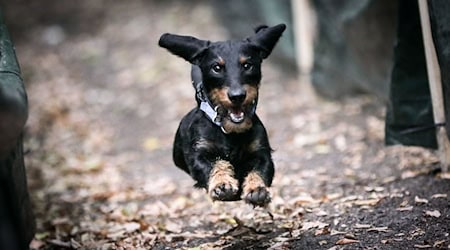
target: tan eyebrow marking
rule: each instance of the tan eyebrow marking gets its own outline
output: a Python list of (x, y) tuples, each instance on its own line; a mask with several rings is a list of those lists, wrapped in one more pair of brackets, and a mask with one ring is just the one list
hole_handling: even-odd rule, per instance
[(218, 60), (218, 64), (224, 66), (225, 64), (225, 60), (221, 57), (219, 55)]
[(239, 62), (242, 64), (246, 62), (250, 59), (250, 57), (242, 56), (239, 58)]

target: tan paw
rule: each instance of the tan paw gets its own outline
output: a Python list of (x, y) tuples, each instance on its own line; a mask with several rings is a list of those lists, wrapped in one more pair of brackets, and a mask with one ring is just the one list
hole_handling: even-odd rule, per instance
[(227, 161), (219, 160), (214, 163), (214, 166), (210, 176), (208, 187), (208, 193), (213, 200), (227, 201), (231, 201), (239, 199), (238, 195), (239, 189), (238, 181), (234, 177), (234, 170), (232, 165)]
[(243, 194), (242, 199), (246, 202), (255, 206), (259, 206), (263, 207), (267, 205), (271, 200), (270, 193), (268, 189), (265, 185), (263, 180), (257, 172), (252, 171), (246, 176), (243, 186)]

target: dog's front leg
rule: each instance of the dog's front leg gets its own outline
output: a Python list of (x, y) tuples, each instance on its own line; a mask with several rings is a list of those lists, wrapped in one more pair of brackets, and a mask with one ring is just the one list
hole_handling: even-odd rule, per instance
[(254, 167), (248, 174), (245, 178), (243, 184), (243, 192), (242, 199), (246, 202), (255, 206), (266, 206), (271, 200), (270, 192), (268, 188), (271, 184), (273, 178), (274, 172), (274, 165), (270, 156), (270, 152), (268, 153), (262, 153), (256, 154), (254, 159), (250, 163)]
[(223, 160), (217, 160), (213, 163), (213, 167), (209, 177), (208, 188), (208, 193), (213, 200), (230, 201), (239, 199), (238, 193), (239, 191), (239, 183), (235, 176), (234, 169), (230, 162)]
[(206, 159), (208, 158), (201, 154), (195, 154), (192, 158), (190, 171), (191, 175), (197, 182), (196, 186), (205, 188), (212, 200), (228, 201), (237, 200), (239, 199), (239, 183), (235, 176), (234, 169), (230, 162), (218, 159), (211, 161)]

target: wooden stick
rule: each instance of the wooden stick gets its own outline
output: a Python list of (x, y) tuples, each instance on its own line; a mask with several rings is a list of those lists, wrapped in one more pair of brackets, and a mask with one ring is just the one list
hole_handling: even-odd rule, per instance
[(312, 27), (313, 23), (312, 8), (309, 0), (291, 0), (292, 8), (294, 33), (295, 41), (296, 57), (298, 68), (301, 74), (310, 74), (313, 64), (313, 34)]
[(305, 101), (309, 103), (315, 103), (316, 99), (316, 95), (310, 79), (311, 70), (312, 70), (314, 57), (313, 52), (314, 48), (313, 43), (314, 38), (315, 20), (314, 12), (310, 2), (310, 0), (291, 0), (292, 7), (293, 25), (295, 42), (296, 58), (297, 67), (299, 72), (298, 79), (299, 79), (301, 92), (303, 93), (302, 98)]
[[(423, 39), (425, 52), (427, 69), (431, 96), (432, 100), (434, 120), (435, 124), (441, 123), (445, 123), (445, 111), (442, 87), (442, 83), (440, 69), (432, 36), (429, 13), (427, 0), (418, 0)], [(439, 126), (436, 131), (436, 135), (439, 149), (439, 156), (441, 163), (442, 172), (447, 172), (450, 164), (450, 143), (447, 136), (445, 126)]]

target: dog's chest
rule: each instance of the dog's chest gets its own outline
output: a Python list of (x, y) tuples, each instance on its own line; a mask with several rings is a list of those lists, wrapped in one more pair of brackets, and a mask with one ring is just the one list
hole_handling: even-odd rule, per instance
[(219, 151), (223, 151), (223, 157), (225, 160), (234, 161), (241, 161), (245, 156), (245, 152), (247, 147), (245, 143), (239, 142), (241, 143), (234, 143), (226, 142), (222, 144), (224, 145), (219, 145)]
[(241, 162), (245, 160), (248, 156), (251, 150), (252, 145), (252, 141), (244, 136), (241, 137), (237, 136), (229, 136), (221, 135), (223, 136), (207, 137), (199, 138), (195, 144), (193, 148), (200, 149), (204, 152), (212, 159), (218, 159), (226, 160), (232, 162)]

